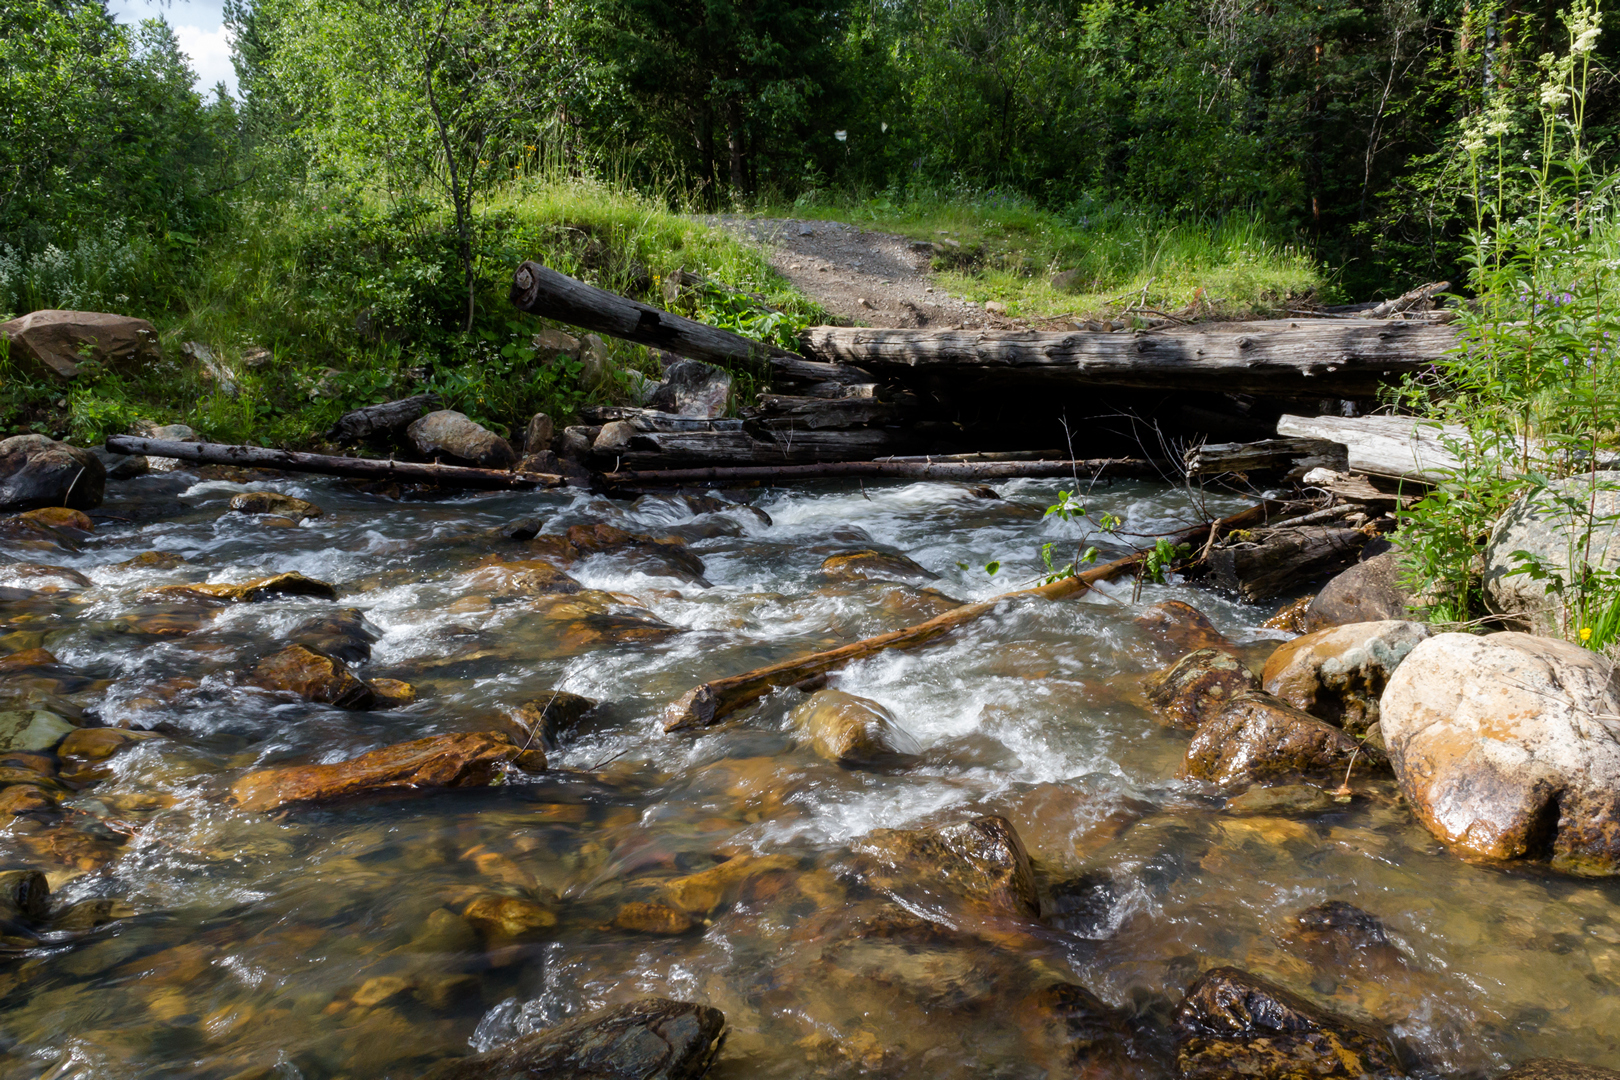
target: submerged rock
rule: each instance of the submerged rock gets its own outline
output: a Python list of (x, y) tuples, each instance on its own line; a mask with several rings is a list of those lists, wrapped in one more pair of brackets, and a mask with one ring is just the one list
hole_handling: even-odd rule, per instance
[(1177, 600), (1167, 600), (1152, 605), (1142, 611), (1134, 620), (1164, 659), (1171, 660), (1197, 650), (1214, 649), (1233, 654), (1238, 648), (1222, 634), (1204, 614), (1192, 606)]
[(810, 736), (815, 751), (822, 757), (847, 767), (897, 765), (912, 762), (921, 752), (920, 743), (901, 727), (889, 711), (877, 702), (835, 689), (825, 689), (815, 693), (794, 710), (790, 720)]
[(1001, 911), (1031, 917), (1039, 915), (1039, 901), (1029, 860), (1022, 842), (1012, 824), (1000, 816), (987, 816), (956, 824), (927, 829), (875, 830), (856, 840), (852, 846), (856, 852), (869, 856), (883, 869), (872, 876), (875, 884), (890, 889), (918, 884), (947, 890), (968, 900)]
[(541, 739), (547, 747), (556, 748), (559, 737), (571, 731), (581, 719), (599, 704), (596, 700), (555, 689), (542, 697), (522, 704), (516, 709), (515, 720), (526, 734)]
[(236, 495), (229, 501), (230, 510), (253, 515), (278, 515), (296, 521), (319, 517), (324, 514), (322, 508), (300, 498), (269, 491), (254, 491)]
[(1400, 551), (1386, 550), (1354, 565), (1334, 577), (1310, 602), (1304, 616), (1305, 630), (1309, 632), (1346, 624), (1409, 619), (1409, 609), (1417, 603), (1401, 583)]
[(341, 709), (362, 710), (371, 708), (376, 700), (371, 687), (352, 673), (343, 661), (295, 644), (262, 659), (255, 665), (247, 679), (248, 684), (272, 691), (292, 693), (308, 701), (329, 704)]
[(1224, 807), (1225, 812), (1240, 815), (1256, 815), (1271, 816), (1310, 815), (1334, 809), (1337, 804), (1331, 794), (1322, 788), (1306, 784), (1288, 784), (1273, 786), (1252, 788), (1228, 800)]
[(690, 915), (707, 916), (734, 895), (744, 882), (763, 874), (780, 871), (798, 870), (798, 860), (791, 856), (779, 854), (766, 856), (739, 855), (703, 871), (666, 882), (662, 891), (663, 900), (676, 909)]
[(939, 576), (904, 555), (882, 552), (872, 548), (829, 555), (822, 563), (821, 572), (827, 579), (838, 581), (895, 581), (910, 582), (938, 580)]
[(47, 916), (50, 904), (50, 889), (45, 875), (37, 870), (0, 870), (0, 919), (37, 921), (42, 920)]
[(1333, 1014), (1277, 985), (1237, 969), (1228, 967), (1209, 970), (1190, 987), (1175, 1013), (1176, 1067), (1181, 1080), (1225, 1080), (1237, 1076), (1267, 1080), (1296, 1080), (1300, 1078), (1395, 1078), (1403, 1076), (1398, 1055), (1388, 1034), (1377, 1027)]
[(1229, 652), (1211, 646), (1188, 653), (1173, 665), (1148, 677), (1144, 683), (1149, 703), (1174, 727), (1194, 729), (1237, 696), (1260, 688), (1259, 681), (1246, 665)]
[(1085, 988), (1072, 983), (1056, 983), (1031, 994), (1019, 1006), (1020, 1021), (1038, 1026), (1044, 1042), (1061, 1048), (1062, 1064), (1068, 1071), (1065, 1075), (1077, 1077), (1124, 1077), (1136, 1075), (1131, 1062), (1129, 1031), (1126, 1012), (1110, 1007)]
[(632, 932), (662, 935), (678, 935), (686, 933), (698, 925), (692, 917), (681, 911), (662, 903), (632, 902), (623, 905), (616, 914), (612, 925), (616, 929)]
[(193, 596), (227, 602), (258, 602), (284, 596), (308, 596), (324, 599), (337, 599), (337, 589), (329, 583), (307, 577), (295, 571), (238, 584), (205, 583), (165, 586), (155, 591), (159, 596)]
[(1400, 788), (1421, 823), (1438, 838), (1463, 854), (1499, 860), (1548, 859), (1560, 871), (1601, 876), (1620, 874), (1620, 722), (1620, 682), (1613, 664), (1603, 656), (1562, 641), (1507, 631), (1482, 637), (1457, 633), (1440, 634), (1418, 645), (1396, 672), (1383, 696), (1381, 730)]
[(41, 709), (17, 709), (0, 711), (0, 752), (19, 752), (48, 751), (77, 729), (75, 724), (55, 713)]
[(1267, 661), (1262, 677), (1265, 690), (1297, 708), (1359, 736), (1379, 720), (1379, 700), (1393, 672), (1412, 650), (1434, 633), (1426, 624), (1401, 621), (1350, 624), (1317, 631), (1280, 646)]
[(703, 579), (704, 565), (700, 558), (688, 550), (685, 539), (673, 536), (656, 538), (649, 535), (632, 533), (614, 526), (600, 523), (592, 525), (575, 525), (567, 530), (565, 539), (580, 557), (598, 554), (630, 554), (637, 569), (650, 573), (658, 571), (703, 585), (709, 584)]
[(394, 790), (487, 786), (510, 768), (532, 773), (545, 769), (544, 753), (515, 746), (502, 732), (472, 732), (433, 736), (384, 747), (340, 763), (273, 767), (248, 774), (232, 785), (231, 799), (245, 811), (267, 811), (302, 803), (313, 803)]
[(462, 413), (451, 410), (439, 410), (428, 414), (412, 422), (406, 430), (407, 438), (416, 451), (427, 458), (488, 469), (511, 469), (519, 460), (507, 441), (473, 421)]
[(718, 1056), (725, 1034), (724, 1014), (710, 1007), (659, 998), (647, 998), (572, 1019), (481, 1055), (442, 1065), (426, 1074), (425, 1080), (697, 1080), (708, 1071)]
[(549, 907), (536, 901), (510, 896), (491, 895), (476, 898), (463, 910), (462, 918), (486, 936), (492, 946), (518, 940), (555, 927), (559, 921), (556, 913)]
[(1205, 780), (1222, 785), (1281, 776), (1342, 773), (1359, 744), (1345, 732), (1264, 693), (1246, 693), (1234, 699), (1199, 728), (1188, 747), (1179, 775), (1184, 778)]
[(0, 441), (0, 510), (27, 510), (44, 507), (66, 507), (83, 510), (99, 506), (103, 500), (106, 475), (102, 464), (92, 452), (36, 434), (9, 437)]
[(1495, 1080), (1620, 1080), (1620, 1072), (1611, 1069), (1563, 1060), (1542, 1058), (1527, 1061), (1500, 1075)]
[(299, 625), (289, 635), (291, 642), (351, 664), (362, 663), (371, 659), (372, 646), (381, 636), (381, 632), (370, 624), (359, 609), (349, 609), (316, 617)]

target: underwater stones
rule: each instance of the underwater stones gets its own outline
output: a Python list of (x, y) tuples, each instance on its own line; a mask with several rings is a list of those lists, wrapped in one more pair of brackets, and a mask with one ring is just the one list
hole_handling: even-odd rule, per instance
[(79, 728), (74, 730), (63, 739), (56, 751), (60, 759), (80, 764), (88, 764), (106, 760), (121, 750), (145, 740), (158, 737), (153, 733), (137, 732), (119, 728)]
[(1394, 620), (1378, 622), (1348, 624), (1317, 631), (1281, 645), (1267, 661), (1262, 677), (1265, 690), (1293, 706), (1358, 736), (1379, 719), (1379, 700), (1393, 672), (1418, 644), (1434, 634), (1426, 624)]
[(267, 811), (302, 803), (313, 803), (388, 791), (486, 786), (510, 769), (536, 773), (546, 767), (543, 753), (518, 747), (500, 732), (472, 732), (432, 736), (381, 748), (344, 762), (273, 767), (256, 771), (239, 779), (231, 788), (232, 801), (246, 811)]
[(971, 902), (1004, 912), (1032, 917), (1039, 915), (1039, 902), (1032, 870), (1022, 842), (1012, 824), (1000, 816), (986, 816), (955, 824), (924, 829), (875, 830), (854, 841), (852, 849), (871, 858), (882, 869), (873, 875), (873, 882), (886, 889), (921, 884), (944, 889)]
[(912, 762), (921, 752), (920, 743), (900, 726), (891, 713), (878, 702), (834, 689), (824, 689), (815, 693), (793, 711), (790, 721), (809, 735), (816, 753), (826, 759), (847, 767), (898, 765)]
[(1544, 1058), (1527, 1061), (1500, 1075), (1495, 1080), (1620, 1080), (1620, 1072), (1606, 1068), (1562, 1060)]
[(630, 932), (672, 936), (686, 933), (698, 925), (691, 916), (665, 904), (636, 901), (622, 905), (615, 916), (612, 925), (616, 929)]
[(1407, 619), (1409, 609), (1415, 602), (1401, 583), (1400, 551), (1391, 549), (1381, 552), (1353, 565), (1330, 580), (1310, 602), (1303, 619), (1307, 632), (1345, 624)]
[(372, 688), (354, 674), (343, 661), (294, 644), (258, 661), (246, 680), (250, 685), (275, 692), (291, 693), (308, 701), (332, 705), (340, 709), (363, 710), (374, 706), (376, 696)]
[(406, 429), (406, 437), (415, 450), (426, 458), (488, 469), (509, 469), (517, 463), (518, 458), (507, 441), (473, 421), (463, 414), (452, 410), (439, 410), (428, 414), (412, 422)]
[(1230, 653), (1220, 648), (1208, 647), (1188, 653), (1170, 667), (1148, 676), (1144, 683), (1148, 701), (1166, 722), (1176, 727), (1193, 729), (1242, 693), (1259, 689), (1259, 681), (1245, 664)]
[(372, 708), (380, 710), (405, 707), (415, 703), (418, 698), (418, 692), (415, 686), (405, 681), (389, 678), (377, 678), (366, 681), (373, 695)]
[(667, 881), (661, 891), (661, 899), (670, 906), (689, 915), (707, 916), (736, 894), (741, 885), (752, 877), (776, 871), (790, 871), (798, 869), (798, 860), (791, 856), (779, 854), (765, 856), (739, 855), (703, 871)]
[(0, 870), (0, 919), (38, 921), (47, 917), (50, 903), (50, 889), (44, 874), (36, 870)]
[(1122, 1077), (1131, 1075), (1128, 1029), (1125, 1012), (1110, 1007), (1085, 988), (1072, 983), (1057, 983), (1045, 987), (1028, 996), (1018, 1007), (1019, 1018), (1023, 1025), (1037, 1027), (1043, 1042), (1060, 1048), (1065, 1075), (1081, 1077)]
[(650, 573), (660, 569), (673, 576), (707, 585), (703, 578), (704, 566), (700, 558), (688, 550), (685, 540), (674, 536), (656, 538), (645, 534), (636, 534), (605, 523), (570, 526), (565, 535), (566, 541), (581, 556), (629, 553), (640, 557), (636, 567)]
[(472, 900), (463, 911), (462, 918), (485, 936), (492, 947), (533, 936), (540, 931), (551, 929), (557, 925), (558, 917), (550, 907), (533, 900), (503, 895), (488, 895)]
[(579, 582), (547, 561), (540, 559), (526, 559), (494, 564), (481, 568), (471, 576), (471, 584), (497, 596), (529, 596), (568, 595), (581, 592), (584, 588)]
[(8, 818), (28, 814), (49, 814), (57, 809), (60, 795), (57, 790), (30, 783), (12, 783), (0, 789), (0, 818)]
[(1295, 929), (1289, 940), (1290, 947), (1320, 966), (1359, 963), (1365, 966), (1404, 967), (1404, 960), (1390, 941), (1381, 920), (1368, 912), (1345, 901), (1330, 901), (1304, 910), (1295, 917)]
[(284, 596), (305, 596), (334, 600), (338, 597), (337, 589), (329, 583), (307, 577), (301, 573), (290, 572), (236, 584), (204, 583), (164, 586), (155, 591), (157, 595), (183, 597), (191, 596), (225, 602), (260, 602)]
[(717, 1057), (726, 1032), (723, 1013), (710, 1007), (660, 998), (646, 998), (571, 1019), (478, 1056), (443, 1064), (427, 1073), (425, 1080), (696, 1080), (707, 1072)]
[(1333, 809), (1336, 804), (1332, 795), (1322, 788), (1306, 784), (1286, 784), (1267, 787), (1254, 787), (1229, 799), (1224, 806), (1225, 812), (1243, 816), (1305, 816)]
[(1227, 1080), (1235, 1075), (1263, 1080), (1294, 1080), (1298, 1078), (1395, 1078), (1403, 1076), (1398, 1055), (1387, 1033), (1372, 1025), (1333, 1014), (1273, 983), (1234, 968), (1224, 967), (1205, 972), (1189, 989), (1175, 1012), (1176, 1068), (1181, 1080)]
[(1202, 612), (1182, 601), (1166, 600), (1152, 605), (1142, 611), (1134, 621), (1150, 640), (1163, 658), (1169, 660), (1193, 651), (1213, 649), (1231, 653), (1236, 651), (1236, 646), (1226, 638)]
[(1620, 683), (1613, 664), (1603, 656), (1563, 641), (1511, 632), (1481, 636), (1445, 632), (1419, 644), (1392, 677), (1381, 701), (1381, 730), (1399, 786), (1417, 818), (1435, 836), (1461, 854), (1497, 860), (1549, 859), (1555, 869), (1592, 876), (1620, 875), (1620, 722)]
[(938, 580), (938, 576), (904, 555), (879, 551), (869, 548), (829, 555), (821, 565), (821, 572), (827, 579), (835, 581), (895, 581), (910, 582)]
[(98, 507), (104, 498), (105, 468), (92, 452), (36, 434), (12, 436), (0, 441), (0, 510), (25, 510), (60, 507), (82, 510)]
[(571, 731), (580, 720), (599, 704), (596, 700), (564, 691), (554, 690), (544, 696), (522, 704), (515, 710), (515, 721), (527, 734), (541, 739), (546, 746), (554, 748), (561, 736)]
[(251, 515), (276, 515), (297, 521), (319, 517), (325, 513), (322, 508), (300, 498), (269, 491), (252, 491), (236, 495), (229, 502), (230, 510)]
[(75, 725), (56, 713), (41, 709), (24, 709), (0, 710), (0, 752), (48, 751), (77, 729)]
[(299, 625), (288, 635), (291, 642), (351, 664), (362, 663), (370, 659), (372, 651), (371, 646), (382, 634), (366, 620), (361, 610), (351, 608), (341, 611), (318, 616)]
[(1194, 734), (1178, 774), (1183, 778), (1204, 780), (1223, 785), (1282, 776), (1329, 773), (1343, 769), (1357, 749), (1357, 742), (1343, 731), (1264, 693), (1250, 692), (1238, 696), (1210, 718)]

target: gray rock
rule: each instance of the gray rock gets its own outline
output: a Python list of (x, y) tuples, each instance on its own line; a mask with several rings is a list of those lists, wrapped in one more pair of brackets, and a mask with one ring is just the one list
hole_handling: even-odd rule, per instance
[(440, 1066), (427, 1074), (426, 1080), (696, 1080), (707, 1072), (718, 1056), (725, 1033), (725, 1018), (718, 1009), (660, 998), (648, 998), (571, 1019), (557, 1026), (522, 1038), (484, 1054)]
[(1410, 607), (1417, 602), (1400, 583), (1400, 552), (1394, 548), (1366, 558), (1337, 575), (1312, 599), (1304, 617), (1306, 630), (1314, 631), (1344, 624), (1408, 619)]
[(634, 427), (626, 421), (612, 421), (602, 426), (592, 445), (592, 451), (601, 454), (620, 453), (628, 447), (636, 432)]
[(562, 458), (576, 460), (583, 458), (590, 450), (593, 442), (601, 430), (601, 426), (585, 425), (572, 425), (565, 428), (560, 439), (559, 451)]
[(161, 349), (156, 329), (145, 320), (107, 313), (42, 310), (0, 324), (0, 336), (9, 341), (9, 354), (13, 361), (24, 361), (63, 379), (73, 379), (86, 356), (112, 371), (133, 371), (161, 360)]
[(0, 510), (21, 510), (61, 506), (83, 510), (99, 506), (103, 498), (106, 474), (102, 463), (92, 452), (35, 434), (16, 436), (0, 441)]
[(1484, 582), (1485, 598), (1492, 610), (1509, 618), (1517, 628), (1551, 636), (1564, 636), (1567, 613), (1563, 601), (1548, 592), (1547, 583), (1516, 572), (1514, 552), (1523, 550), (1539, 558), (1548, 568), (1570, 580), (1572, 556), (1576, 567), (1584, 560), (1594, 567), (1612, 569), (1620, 565), (1620, 500), (1620, 472), (1597, 472), (1598, 489), (1593, 497), (1590, 477), (1582, 476), (1559, 481), (1538, 501), (1547, 504), (1561, 495), (1576, 498), (1586, 505), (1590, 498), (1596, 517), (1612, 519), (1594, 530), (1588, 542), (1583, 523), (1560, 506), (1536, 504), (1529, 496), (1521, 497), (1500, 517), (1487, 543)]
[(49, 750), (76, 729), (74, 724), (54, 713), (43, 710), (0, 710), (0, 752), (40, 752)]
[(525, 455), (535, 455), (549, 450), (555, 433), (554, 423), (547, 413), (536, 413), (531, 418), (526, 428), (523, 445)]
[(148, 458), (142, 455), (115, 454), (102, 448), (93, 448), (91, 451), (101, 463), (107, 480), (122, 480), (144, 475), (150, 470)]
[(1483, 637), (1457, 633), (1440, 634), (1416, 646), (1392, 677), (1381, 700), (1381, 730), (1399, 786), (1420, 822), (1435, 836), (1464, 855), (1495, 860), (1548, 859), (1556, 869), (1591, 876), (1620, 875), (1620, 679), (1608, 659), (1567, 642), (1508, 631)]
[(562, 331), (550, 328), (545, 328), (533, 335), (532, 344), (538, 359), (543, 363), (550, 363), (559, 359), (572, 360), (579, 358), (581, 341)]
[[(148, 426), (142, 431), (146, 438), (170, 441), (198, 441), (197, 433), (190, 427), (182, 424), (170, 424), (172, 425)], [(148, 457), (149, 470), (157, 472), (171, 472), (178, 468), (181, 463), (175, 458), (156, 456)]]
[(595, 334), (587, 334), (582, 340), (579, 353), (581, 367), (578, 377), (578, 384), (582, 390), (589, 391), (597, 389), (606, 379), (609, 366), (608, 349), (602, 338)]
[(1264, 690), (1314, 716), (1359, 735), (1379, 719), (1379, 701), (1391, 675), (1414, 648), (1434, 633), (1426, 624), (1398, 620), (1344, 625), (1310, 633), (1280, 646), (1267, 661), (1262, 677)]
[(733, 383), (730, 374), (723, 369), (699, 361), (682, 359), (670, 364), (665, 370), (663, 382), (649, 399), (648, 404), (662, 411), (685, 416), (713, 419), (724, 416), (729, 402)]
[(428, 414), (410, 424), (406, 431), (407, 438), (419, 454), (432, 459), (492, 469), (509, 469), (517, 463), (517, 456), (505, 440), (457, 411), (440, 410)]

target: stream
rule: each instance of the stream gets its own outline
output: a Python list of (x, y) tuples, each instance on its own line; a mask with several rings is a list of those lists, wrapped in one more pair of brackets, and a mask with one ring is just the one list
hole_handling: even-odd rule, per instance
[[(866, 637), (1040, 580), (1044, 543), (1061, 564), (1084, 542), (1113, 558), (1126, 543), (1042, 513), (1064, 484), (1015, 480), (988, 493), (963, 484), (834, 482), (700, 499), (651, 494), (633, 503), (569, 491), (396, 500), (335, 480), (260, 478), (220, 469), (165, 472), (111, 484), (94, 533), (75, 542), (0, 537), (0, 653), (46, 648), (58, 665), (0, 674), (10, 705), (153, 733), (87, 770), (59, 766), (60, 810), (12, 817), (0, 834), (5, 867), (43, 870), (65, 921), (0, 955), (0, 1070), (6, 1077), (403, 1078), (602, 1006), (653, 994), (718, 1007), (730, 1028), (715, 1078), (1173, 1076), (1168, 1024), (1187, 984), (1215, 965), (1240, 966), (1346, 1016), (1376, 1018), (1398, 1036), (1413, 1075), (1486, 1077), (1536, 1055), (1620, 1068), (1620, 884), (1473, 867), (1450, 855), (1400, 805), (1392, 778), (1356, 774), (1350, 801), (1308, 800), (1267, 810), (1227, 805), (1232, 793), (1175, 779), (1189, 735), (1158, 722), (1142, 700), (1141, 678), (1176, 658), (1134, 620), (1146, 605), (1174, 597), (1200, 608), (1255, 666), (1286, 635), (1260, 626), (1277, 608), (1236, 604), (1191, 586), (1114, 583), (1074, 600), (1013, 603), (924, 649), (880, 654), (832, 675), (831, 686), (881, 702), (922, 747), (911, 765), (851, 770), (819, 757), (789, 718), (806, 693), (787, 689), (713, 729), (665, 734), (662, 708), (700, 681)], [(513, 711), (558, 690), (602, 703), (547, 750), (548, 770), (475, 789), (421, 791), (259, 814), (232, 806), (231, 784), (270, 764), (344, 761), (368, 750), (440, 733), (496, 731), (532, 743)], [(992, 813), (1013, 823), (1034, 864), (1044, 918), (988, 914), (922, 882), (894, 887), (851, 847), (871, 830), (936, 826)], [(244, 673), (311, 622), (357, 608), (356, 673), (412, 683), (416, 703), (385, 711), (348, 711), (249, 686)], [(1076, 1067), (1071, 1037), (1042, 1016), (1037, 990), (1061, 983), (1083, 986), (1123, 1018), (1129, 1051), (1100, 1072)], [(1245, 503), (1132, 481), (1089, 491), (1087, 509), (1120, 515), (1126, 537), (1161, 534)], [(587, 556), (565, 567), (586, 591), (563, 597), (538, 592), (526, 570), (568, 526), (603, 524), (688, 545), (642, 545)], [(333, 584), (340, 595), (207, 604), (153, 591), (190, 582), (239, 582), (292, 571)], [(938, 579), (829, 580), (822, 561), (861, 548), (904, 554)], [(1377, 917), (1376, 941), (1348, 947), (1300, 932), (1299, 914), (1337, 900)], [(746, 867), (669, 923), (645, 916), (670, 886), (728, 861)], [(246, 490), (297, 495), (325, 511), (295, 527), (227, 509)], [(525, 901), (506, 924), (467, 916), (492, 897)], [(522, 517), (540, 518), (536, 540), (510, 540), (500, 528)]]

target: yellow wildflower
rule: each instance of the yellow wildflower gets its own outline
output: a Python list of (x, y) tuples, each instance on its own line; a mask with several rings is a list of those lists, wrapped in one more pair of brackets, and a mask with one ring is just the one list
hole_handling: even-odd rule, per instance
[(1579, 631), (1579, 635), (1582, 642), (1589, 642), (1592, 635), (1592, 628), (1588, 627), (1582, 627)]

